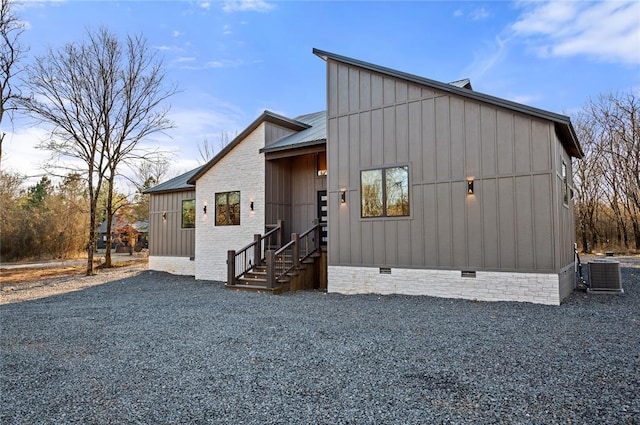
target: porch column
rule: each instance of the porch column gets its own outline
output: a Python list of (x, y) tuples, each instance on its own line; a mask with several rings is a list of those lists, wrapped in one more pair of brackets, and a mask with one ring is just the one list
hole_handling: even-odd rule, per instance
[(275, 250), (267, 250), (265, 254), (266, 260), (266, 282), (267, 288), (273, 288), (274, 284), (275, 276)]
[(254, 266), (260, 266), (262, 261), (261, 256), (262, 258), (262, 235), (258, 234), (254, 234)]
[(227, 285), (231, 285), (235, 284), (235, 261), (236, 251), (234, 250), (228, 250), (227, 261)]
[(292, 233), (291, 236), (291, 240), (293, 241), (292, 250), (292, 258), (294, 270), (295, 269), (299, 267), (300, 252), (299, 241), (299, 235), (296, 233)]
[(278, 249), (282, 247), (283, 239), (283, 220), (277, 220), (277, 225), (278, 229), (277, 234), (277, 248), (275, 249)]

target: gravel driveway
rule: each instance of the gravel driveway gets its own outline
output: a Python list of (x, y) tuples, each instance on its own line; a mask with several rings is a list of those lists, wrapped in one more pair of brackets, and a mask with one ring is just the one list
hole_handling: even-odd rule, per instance
[(622, 268), (624, 296), (574, 294), (560, 307), (505, 302), (491, 303), (408, 296), (345, 296), (315, 292), (290, 293), (281, 296), (227, 291), (220, 284), (146, 271), (104, 284), (36, 300), (0, 305), (0, 424), (27, 423), (178, 423), (283, 424), (554, 423), (609, 424), (640, 423), (640, 268)]

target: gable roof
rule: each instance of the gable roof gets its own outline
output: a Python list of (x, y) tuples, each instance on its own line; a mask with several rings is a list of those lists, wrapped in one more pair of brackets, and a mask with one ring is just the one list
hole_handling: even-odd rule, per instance
[(229, 152), (243, 140), (261, 124), (267, 122), (297, 131), (301, 131), (309, 128), (309, 125), (299, 121), (266, 110), (257, 118), (244, 130), (239, 134), (216, 155), (188, 179), (187, 183), (194, 185), (197, 180), (218, 162)]
[(295, 121), (308, 125), (308, 128), (278, 140), (261, 149), (260, 152), (275, 152), (290, 149), (316, 145), (326, 143), (326, 111), (317, 112), (303, 115), (295, 118)]
[(554, 122), (556, 130), (563, 145), (570, 155), (579, 158), (584, 156), (583, 152), (572, 124), (569, 117), (500, 98), (481, 93), (461, 87), (454, 83), (448, 84), (388, 68), (314, 48), (313, 53), (324, 60), (332, 60), (392, 77), (401, 79), (431, 88), (507, 109)]
[(204, 166), (201, 166), (196, 168), (162, 183), (161, 183), (142, 192), (145, 194), (156, 193), (181, 191), (188, 190), (192, 190), (196, 187), (192, 184), (189, 184), (188, 181), (192, 176), (200, 170)]

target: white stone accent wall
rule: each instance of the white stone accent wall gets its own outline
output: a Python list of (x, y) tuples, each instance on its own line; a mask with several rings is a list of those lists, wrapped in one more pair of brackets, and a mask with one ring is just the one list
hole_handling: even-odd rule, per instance
[[(266, 124), (262, 123), (251, 133), (202, 176), (196, 181), (196, 203), (195, 278), (201, 280), (213, 280), (227, 282), (227, 251), (240, 249), (253, 241), (253, 234), (264, 234), (265, 220), (265, 162), (264, 155), (258, 151), (264, 146)], [(240, 226), (215, 226), (215, 193), (240, 190)], [(250, 201), (254, 201), (254, 211), (250, 210)], [(203, 206), (207, 204), (207, 214), (203, 213)]]
[(148, 261), (148, 269), (158, 271), (167, 272), (172, 274), (194, 276), (195, 274), (195, 262), (188, 257), (157, 256), (149, 256)]
[(366, 293), (389, 294), (422, 295), (450, 298), (459, 298), (483, 301), (515, 301), (554, 305), (560, 305), (559, 274), (500, 272), (476, 272), (476, 277), (461, 277), (461, 271), (391, 268), (391, 274), (380, 274), (379, 268), (370, 267), (328, 266), (328, 292), (347, 294), (362, 294)]

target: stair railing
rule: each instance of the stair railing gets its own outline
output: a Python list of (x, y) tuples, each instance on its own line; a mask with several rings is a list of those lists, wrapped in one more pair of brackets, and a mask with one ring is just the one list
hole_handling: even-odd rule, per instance
[(254, 241), (237, 251), (233, 250), (228, 250), (227, 265), (227, 284), (233, 285), (237, 283), (239, 277), (253, 268), (262, 264), (265, 258), (266, 251), (275, 247), (280, 248), (282, 240), (283, 220), (278, 220), (277, 224), (266, 226), (270, 229), (264, 235), (254, 234)]
[(320, 245), (320, 232), (321, 228), (319, 220), (315, 219), (312, 227), (301, 234), (292, 233), (290, 242), (276, 250), (267, 250), (265, 254), (267, 271), (267, 285), (270, 289), (275, 285), (277, 281), (287, 274), (299, 267), (301, 262), (308, 258), (314, 253), (319, 251)]

